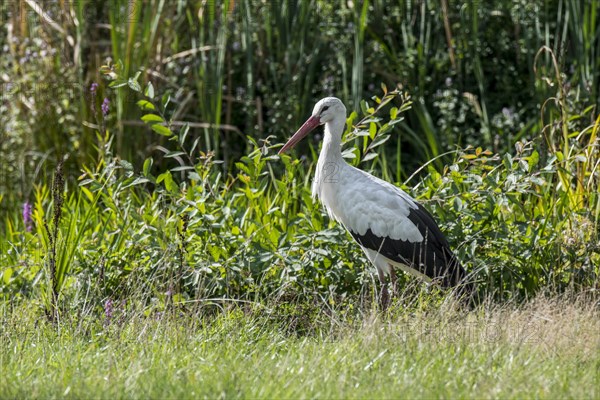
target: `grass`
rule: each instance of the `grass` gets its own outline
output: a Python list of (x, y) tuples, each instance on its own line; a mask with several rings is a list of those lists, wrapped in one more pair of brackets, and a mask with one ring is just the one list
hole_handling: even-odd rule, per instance
[(290, 328), (289, 322), (263, 307), (232, 308), (210, 318), (184, 314), (147, 317), (140, 313), (120, 314), (109, 324), (87, 316), (63, 322), (55, 326), (48, 324), (32, 309), (23, 305), (2, 306), (1, 352), (4, 379), (0, 380), (0, 398), (89, 398), (316, 398), (388, 398), (401, 396), (407, 398), (454, 398), (467, 397), (492, 398), (597, 398), (598, 379), (600, 322), (598, 308), (592, 301), (540, 297), (524, 306), (487, 306), (467, 314), (444, 306), (412, 312), (397, 307), (385, 318), (379, 315), (363, 315), (351, 321), (320, 312), (311, 328), (302, 335)]

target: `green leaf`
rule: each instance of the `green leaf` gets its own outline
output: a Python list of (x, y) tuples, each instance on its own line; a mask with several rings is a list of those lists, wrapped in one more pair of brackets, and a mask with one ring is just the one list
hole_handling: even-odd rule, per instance
[(111, 82), (108, 86), (111, 88), (119, 88), (127, 85), (129, 83), (126, 81), (121, 79), (117, 79), (117, 80)]
[(132, 78), (131, 78), (127, 81), (127, 85), (133, 90), (137, 92), (141, 92), (142, 89), (140, 85), (137, 81)]
[(530, 171), (538, 164), (539, 160), (539, 154), (535, 149), (530, 156), (526, 158), (528, 162), (530, 169), (529, 168)]
[(170, 172), (165, 176), (164, 183), (165, 183), (165, 187), (169, 192), (174, 193), (178, 192), (179, 191), (179, 187), (175, 181), (174, 181)]
[(368, 103), (364, 100), (361, 100), (360, 105), (361, 110), (363, 113), (364, 114), (370, 114), (367, 111), (369, 107)]
[(162, 101), (163, 109), (167, 110), (166, 109), (170, 102), (170, 95), (166, 93), (162, 96)]
[(148, 176), (150, 174), (150, 170), (153, 164), (153, 160), (152, 158), (148, 158), (144, 161), (143, 168), (143, 174), (144, 176)]
[(3, 280), (5, 285), (8, 285), (13, 274), (13, 269), (9, 267), (9, 268), (6, 269), (3, 274)]
[(161, 123), (165, 122), (163, 118), (158, 115), (154, 114), (146, 114), (140, 118), (145, 122), (148, 123)]
[(192, 154), (193, 154), (200, 140), (200, 137), (199, 137), (193, 142), (192, 146), (189, 151), (191, 155)]
[(354, 151), (358, 149), (352, 148), (350, 148), (343, 151), (342, 156), (343, 158), (347, 158), (352, 159), (357, 157), (356, 152)]
[(155, 124), (151, 126), (151, 129), (157, 133), (164, 136), (168, 136), (169, 137), (173, 135), (172, 131), (167, 127), (163, 125)]
[(371, 139), (374, 139), (377, 132), (377, 127), (375, 123), (370, 123), (369, 126), (369, 135)]
[(145, 96), (151, 99), (154, 99), (154, 90), (153, 86), (151, 82), (148, 82), (145, 92)]
[(503, 158), (503, 163), (508, 170), (512, 169), (513, 164), (513, 160), (511, 155), (508, 152)]
[(127, 171), (133, 171), (133, 166), (129, 161), (121, 159), (121, 160), (118, 161), (118, 165), (119, 165)]
[(167, 158), (171, 158), (183, 155), (185, 155), (186, 154), (182, 151), (170, 151), (163, 157)]
[(188, 174), (188, 178), (193, 181), (201, 181), (202, 179), (197, 172), (192, 172)]
[(156, 182), (158, 184), (165, 180), (166, 176), (169, 175), (169, 176), (171, 175), (169, 171), (167, 171), (161, 174), (157, 177)]
[(92, 202), (94, 201), (94, 197), (90, 190), (83, 186), (80, 187), (80, 188), (86, 197)]
[(378, 156), (378, 153), (372, 152), (370, 152), (366, 154), (361, 161), (362, 162), (370, 161)]
[(375, 116), (371, 116), (371, 117), (365, 119), (360, 122), (362, 122), (360, 126), (362, 127), (366, 126), (367, 123), (371, 123), (373, 122), (377, 123), (381, 121), (381, 118)]
[(367, 147), (370, 149), (372, 149), (376, 147), (381, 145), (390, 139), (391, 136), (389, 135), (380, 135)]
[(146, 100), (139, 100), (137, 103), (141, 110), (155, 110), (155, 108), (154, 104)]
[(390, 127), (391, 126), (392, 126), (403, 121), (404, 119), (404, 117), (400, 116), (399, 115), (396, 119), (392, 120), (388, 123)]
[(133, 186), (145, 183), (151, 182), (150, 180), (144, 177), (138, 177), (131, 182), (131, 183), (124, 186), (123, 189)]
[(462, 200), (458, 197), (455, 197), (454, 200), (453, 205), (455, 210), (457, 211), (461, 211), (463, 208), (463, 204)]
[(179, 136), (179, 141), (181, 145), (183, 145), (185, 141), (189, 131), (189, 126), (190, 125), (186, 124), (180, 129)]
[(171, 169), (170, 170), (170, 171), (175, 172), (190, 170), (194, 170), (195, 168), (191, 166), (177, 166), (179, 167), (175, 167)]
[(217, 247), (209, 244), (208, 246), (207, 244), (207, 248), (212, 257), (214, 261), (219, 261), (221, 253), (221, 252), (220, 248)]
[(379, 130), (379, 135), (383, 135), (385, 133), (389, 131), (394, 127), (390, 125), (386, 123), (387, 124), (382, 125)]

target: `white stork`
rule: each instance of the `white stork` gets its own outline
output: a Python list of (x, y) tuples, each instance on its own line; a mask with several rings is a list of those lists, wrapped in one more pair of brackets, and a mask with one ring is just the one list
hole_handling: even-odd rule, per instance
[(315, 177), (312, 187), (313, 198), (318, 197), (331, 217), (341, 223), (359, 244), (376, 268), (382, 285), (380, 298), (383, 310), (388, 306), (389, 298), (386, 275), (390, 276), (392, 287), (396, 293), (396, 268), (419, 277), (427, 282), (438, 281), (444, 287), (455, 287), (461, 285), (461, 294), (471, 290), (471, 285), (463, 282), (466, 274), (432, 216), (424, 207), (399, 188), (352, 166), (344, 161), (341, 151), (341, 142), (346, 120), (346, 108), (339, 98), (328, 97), (319, 101), (315, 106), (311, 116), (280, 150), (280, 154), (292, 148), (319, 125), (325, 125), (322, 149), (317, 164)]

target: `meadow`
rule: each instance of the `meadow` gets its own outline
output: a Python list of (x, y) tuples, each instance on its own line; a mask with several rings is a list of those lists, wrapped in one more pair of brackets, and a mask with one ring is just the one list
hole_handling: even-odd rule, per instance
[[(375, 0), (333, 3), (317, 0), (224, 1), (176, 0), (49, 1), (17, 0), (0, 3), (0, 62), (0, 327), (1, 397), (205, 398), (360, 398), (371, 397), (598, 398), (600, 362), (600, 189), (600, 3), (595, 0), (496, 1), (491, 3)], [(401, 187), (431, 211), (477, 288), (475, 307), (465, 309), (444, 291), (403, 274), (399, 278), (401, 293), (385, 314), (377, 308), (379, 285), (371, 265), (343, 228), (331, 220), (309, 191), (322, 135), (318, 131), (288, 156), (276, 152), (306, 118), (319, 97), (338, 96), (349, 108), (342, 153), (348, 162)]]
[(35, 312), (6, 308), (2, 310), (2, 359), (4, 378), (0, 383), (0, 392), (7, 398), (33, 397), (40, 398), (247, 398), (451, 398), (467, 397), (488, 398), (598, 398), (599, 328), (598, 309), (587, 299), (561, 298), (548, 299), (540, 298), (526, 306), (490, 306), (477, 313), (464, 313), (450, 307), (426, 309), (407, 314), (403, 307), (393, 308), (386, 317), (372, 313), (352, 320), (340, 319), (336, 312), (309, 322), (303, 335), (276, 312), (263, 306), (228, 309), (208, 319), (204, 313), (183, 317), (171, 313), (154, 319), (128, 310), (113, 313), (111, 322), (87, 318), (64, 321), (56, 326), (36, 319)]

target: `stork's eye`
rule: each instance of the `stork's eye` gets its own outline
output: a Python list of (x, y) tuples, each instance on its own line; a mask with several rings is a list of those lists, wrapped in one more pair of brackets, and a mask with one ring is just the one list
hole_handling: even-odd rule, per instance
[(329, 106), (324, 106), (322, 109), (322, 110), (321, 114), (327, 110), (328, 108), (329, 110)]

